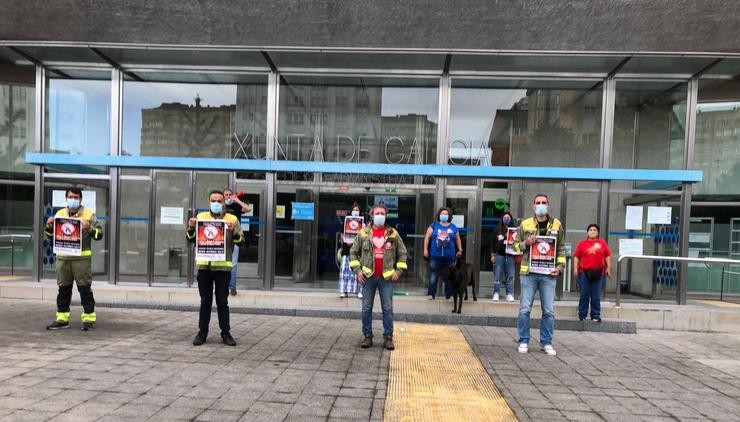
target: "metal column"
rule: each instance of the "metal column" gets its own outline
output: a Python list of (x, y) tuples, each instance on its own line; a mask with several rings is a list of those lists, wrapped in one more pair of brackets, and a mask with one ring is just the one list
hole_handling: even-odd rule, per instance
[[(694, 154), (697, 100), (698, 92), (698, 77), (694, 77), (689, 82), (688, 86), (686, 120), (683, 168), (685, 170), (692, 169), (694, 165)], [(688, 258), (691, 207), (692, 183), (682, 183), (679, 228), (679, 256)], [(681, 262), (680, 266), (676, 292), (676, 300), (678, 305), (685, 305), (687, 300), (688, 270), (688, 262)]]
[[(110, 206), (108, 231), (109, 253), (108, 257), (109, 261), (109, 282), (117, 285), (119, 274), (120, 233), (119, 210), (120, 198), (119, 181), (120, 169), (116, 167), (110, 167), (109, 172)], [(115, 67), (111, 72), (111, 102), (110, 119), (111, 123), (110, 130), (110, 156), (120, 155), (121, 147), (122, 72)]]
[[(438, 115), (439, 121), (437, 135), (437, 147), (436, 162), (440, 165), (447, 165), (449, 157), (449, 126), (451, 93), (451, 79), (449, 75), (445, 74), (440, 78)], [(445, 194), (447, 183), (446, 178), (440, 177), (435, 178), (436, 185), (435, 206), (435, 210), (445, 206)]]
[[(263, 269), (263, 289), (272, 290), (274, 286), (276, 242), (275, 223), (276, 185), (277, 176), (275, 172), (266, 172), (265, 177), (265, 210), (263, 219), (264, 223), (264, 250), (260, 252)], [(274, 70), (268, 75), (267, 106), (266, 155), (265, 160), (275, 160), (275, 155), (278, 132), (279, 86), (279, 74)]]
[[(45, 227), (44, 215), (42, 210), (44, 205), (43, 196), (44, 191), (43, 166), (35, 166), (34, 171), (35, 176), (34, 197), (34, 212), (33, 237), (34, 259), (32, 278), (36, 281), (40, 281), (43, 272), (42, 267), (43, 250), (42, 245), (42, 228)], [(36, 66), (35, 95), (35, 120), (34, 151), (43, 152), (45, 128), (46, 77), (44, 68), (38, 65)]]

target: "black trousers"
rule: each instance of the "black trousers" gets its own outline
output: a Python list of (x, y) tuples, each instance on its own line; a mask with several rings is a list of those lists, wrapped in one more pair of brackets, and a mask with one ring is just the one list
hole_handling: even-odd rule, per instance
[[(69, 285), (59, 287), (57, 298), (57, 312), (69, 312), (71, 303), (73, 288), (74, 286), (71, 284)], [(82, 286), (77, 283), (77, 288), (79, 293), (82, 306), (85, 313), (94, 313), (95, 303), (94, 296), (90, 286)]]
[(230, 275), (230, 271), (198, 270), (197, 275), (198, 288), (201, 300), (199, 316), (199, 331), (204, 334), (208, 334), (212, 310), (213, 297), (215, 293), (219, 325), (222, 336), (230, 333), (229, 311), (228, 302)]

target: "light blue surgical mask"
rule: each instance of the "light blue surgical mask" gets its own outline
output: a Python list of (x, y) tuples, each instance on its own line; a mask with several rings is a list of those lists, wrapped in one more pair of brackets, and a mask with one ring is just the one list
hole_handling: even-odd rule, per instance
[(352, 212), (351, 210), (351, 215), (356, 217), (360, 215), (360, 212), (357, 210), (353, 210)]
[(440, 214), (439, 217), (440, 222), (447, 222), (449, 219), (449, 215), (445, 214)]
[(210, 202), (210, 211), (214, 214), (221, 214), (223, 210), (223, 204), (219, 202)]
[(81, 203), (82, 202), (78, 199), (74, 198), (66, 198), (67, 206), (70, 209), (77, 209), (80, 207)]
[(507, 216), (503, 218), (503, 222), (505, 225), (509, 225), (511, 222), (511, 218)]
[(547, 215), (548, 211), (548, 206), (544, 204), (538, 204), (536, 205), (535, 206), (535, 214), (538, 216), (543, 216)]
[(373, 222), (375, 226), (382, 226), (384, 225), (386, 220), (386, 216), (384, 215), (379, 215), (381, 214), (377, 215), (374, 215), (373, 218)]

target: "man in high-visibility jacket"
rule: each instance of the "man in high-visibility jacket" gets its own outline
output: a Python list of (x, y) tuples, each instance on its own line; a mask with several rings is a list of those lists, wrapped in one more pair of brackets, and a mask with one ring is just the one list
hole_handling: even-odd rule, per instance
[[(556, 352), (552, 345), (554, 322), (554, 302), (557, 276), (562, 274), (566, 261), (563, 241), (565, 231), (559, 220), (549, 215), (549, 201), (547, 195), (539, 194), (534, 197), (533, 205), (534, 217), (523, 220), (518, 228), (513, 245), (515, 251), (523, 253), (520, 269), (521, 295), (517, 325), (519, 338), (519, 353), (527, 353), (530, 333), (530, 314), (536, 292), (539, 291), (542, 311), (542, 318), (540, 326), (540, 340), (541, 351), (550, 356), (555, 356)], [(552, 254), (555, 259), (555, 266), (546, 274), (533, 272), (530, 266), (531, 247), (536, 247), (545, 255)], [(542, 239), (538, 242), (538, 236), (556, 237), (555, 251), (550, 250), (551, 244)]]
[(49, 239), (54, 237), (54, 217), (80, 219), (80, 223), (82, 242), (81, 256), (57, 254), (55, 270), (58, 284), (56, 320), (45, 328), (49, 330), (55, 330), (68, 328), (70, 319), (70, 307), (74, 280), (76, 282), (84, 312), (81, 315), (82, 324), (81, 329), (87, 331), (93, 328), (96, 321), (95, 302), (91, 287), (92, 281), (91, 259), (92, 257), (91, 240), (101, 240), (103, 236), (102, 228), (93, 211), (81, 205), (82, 197), (81, 189), (74, 187), (69, 187), (65, 192), (67, 207), (60, 209), (54, 216), (47, 219), (44, 233)]
[(362, 229), (350, 248), (350, 267), (356, 275), (358, 281), (362, 286), (362, 332), (364, 337), (360, 344), (361, 348), (368, 348), (372, 346), (373, 333), (372, 328), (372, 311), (376, 290), (379, 290), (384, 331), (384, 340), (383, 347), (388, 350), (394, 350), (393, 338), (393, 283), (399, 280), (404, 271), (407, 271), (407, 250), (401, 237), (395, 229), (386, 224), (386, 207), (382, 203), (373, 205), (371, 212), (372, 222)]
[(229, 310), (228, 306), (229, 284), (233, 262), (231, 261), (234, 245), (244, 242), (239, 220), (232, 214), (227, 213), (224, 205), (225, 197), (222, 191), (214, 190), (209, 195), (209, 211), (201, 212), (195, 217), (188, 220), (186, 239), (191, 242), (196, 242), (196, 224), (198, 220), (225, 220), (225, 238), (226, 246), (225, 261), (208, 261), (196, 260), (198, 288), (201, 300), (199, 318), (199, 331), (193, 341), (193, 345), (199, 346), (205, 343), (207, 338), (212, 310), (212, 304), (215, 291), (218, 319), (223, 343), (229, 346), (236, 346), (236, 342), (230, 334)]

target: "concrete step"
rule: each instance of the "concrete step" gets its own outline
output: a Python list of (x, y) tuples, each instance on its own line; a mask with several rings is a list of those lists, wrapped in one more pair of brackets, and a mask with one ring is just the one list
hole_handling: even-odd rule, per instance
[[(740, 306), (716, 305), (709, 301), (696, 301), (684, 306), (650, 302), (624, 303), (618, 308), (610, 301), (602, 302), (602, 324), (586, 321), (577, 321), (577, 301), (557, 301), (555, 305), (556, 327), (560, 329), (618, 332), (635, 332), (633, 325), (643, 329), (687, 331), (740, 333)], [(281, 315), (314, 316), (342, 318), (359, 318), (361, 302), (357, 297), (340, 298), (334, 292), (298, 291), (272, 291), (240, 290), (238, 295), (229, 297), (230, 308), (235, 312), (262, 313)], [(452, 300), (429, 300), (424, 296), (394, 296), (394, 311), (396, 319), (400, 321), (479, 325), (515, 326), (519, 302), (494, 302), (489, 299), (469, 300), (464, 303), (461, 315), (451, 314)], [(146, 307), (189, 310), (197, 308), (199, 298), (198, 289), (174, 286), (154, 287), (131, 285), (113, 285), (100, 283), (94, 285), (95, 300), (102, 306), (131, 307)], [(2, 281), (0, 285), (0, 297), (55, 301), (57, 292), (55, 283), (22, 281)], [(532, 311), (532, 318), (536, 320), (542, 315), (537, 300)], [(374, 309), (380, 311), (379, 300), (376, 296)]]

